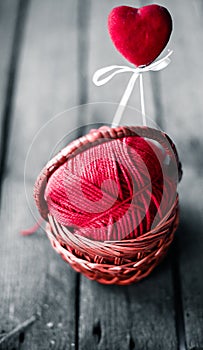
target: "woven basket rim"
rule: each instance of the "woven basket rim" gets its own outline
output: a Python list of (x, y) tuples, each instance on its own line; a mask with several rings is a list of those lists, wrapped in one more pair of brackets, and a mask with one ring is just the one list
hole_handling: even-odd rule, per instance
[(142, 245), (144, 243), (151, 240), (160, 239), (160, 235), (166, 234), (167, 228), (170, 224), (176, 214), (179, 202), (178, 193), (174, 202), (172, 206), (159, 223), (154, 228), (138, 237), (129, 239), (115, 240), (109, 240), (101, 241), (95, 240), (91, 238), (83, 236), (79, 234), (72, 233), (68, 228), (58, 222), (52, 215), (48, 214), (48, 220), (52, 227), (57, 226), (60, 230), (64, 230), (64, 233), (67, 234), (70, 239), (74, 241), (75, 240), (82, 243), (91, 245), (94, 244), (97, 248), (105, 246), (113, 248), (123, 247), (122, 248), (129, 246), (129, 243), (133, 245), (134, 243)]
[[(74, 257), (74, 259), (81, 263), (85, 262), (83, 261), (87, 262), (84, 258), (75, 256), (72, 252), (69, 251), (60, 244), (53, 234), (51, 225), (47, 223), (48, 226), (46, 228), (47, 235), (50, 240), (51, 241), (55, 243), (58, 247), (56, 247), (60, 250), (59, 253), (63, 252)], [(135, 266), (136, 265), (141, 264), (141, 260), (138, 261), (138, 262), (131, 260), (130, 262), (126, 263), (123, 264), (122, 261), (120, 265), (112, 263), (113, 264), (108, 263), (104, 263), (98, 262), (88, 261), (89, 266), (93, 268), (96, 266), (99, 267), (107, 267), (112, 270), (118, 269), (116, 270), (118, 270), (129, 265), (133, 265), (134, 268)], [(172, 240), (176, 229), (176, 227), (174, 227), (170, 237), (167, 238), (167, 241), (171, 243)], [(160, 245), (160, 249), (161, 248), (165, 247), (166, 243), (165, 241), (164, 244)], [(154, 251), (150, 254), (153, 256), (154, 255)], [(122, 257), (119, 256), (119, 258), (117, 255), (117, 259)], [(55, 246), (54, 249), (56, 249), (57, 250)], [(97, 256), (99, 255), (95, 255), (95, 257)], [(145, 257), (144, 260), (146, 257), (145, 255)], [(147, 258), (149, 257), (148, 255)]]
[(55, 236), (53, 230), (53, 226), (47, 222), (46, 232), (52, 246), (56, 252), (60, 254), (63, 259), (71, 265), (73, 269), (84, 274), (88, 278), (104, 284), (110, 284), (127, 285), (139, 281), (150, 274), (152, 270), (156, 267), (166, 254), (173, 239), (179, 220), (179, 211), (177, 205), (171, 224), (171, 230), (170, 234), (160, 238), (152, 247), (144, 246), (142, 251), (135, 249), (134, 254), (130, 256), (126, 252), (122, 250), (123, 254), (119, 254), (112, 246), (109, 250), (110, 255), (113, 260), (109, 261), (108, 258), (110, 256), (101, 253), (101, 250), (95, 250), (95, 247), (90, 247), (89, 251), (84, 251), (79, 246), (79, 257), (77, 250), (70, 250), (67, 245), (64, 246)]
[(141, 236), (134, 238), (126, 240), (125, 239), (118, 241), (99, 241), (88, 238), (81, 235), (76, 235), (68, 230), (68, 229), (59, 223), (57, 221), (54, 217), (49, 214), (49, 224), (52, 229), (52, 234), (58, 242), (62, 245), (69, 246), (76, 250), (80, 249), (79, 250), (85, 254), (96, 255), (104, 257), (114, 257), (120, 258), (134, 256), (136, 252), (145, 252), (146, 250), (150, 250), (154, 247), (161, 241), (167, 240), (169, 236), (173, 234), (178, 224), (179, 219), (178, 200), (178, 195), (173, 205), (168, 218), (166, 222), (165, 220), (162, 225), (156, 227), (157, 234), (154, 234), (153, 230), (147, 232)]

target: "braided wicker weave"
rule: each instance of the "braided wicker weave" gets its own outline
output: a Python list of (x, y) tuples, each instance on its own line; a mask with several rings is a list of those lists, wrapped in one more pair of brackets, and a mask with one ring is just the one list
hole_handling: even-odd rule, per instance
[(117, 241), (97, 241), (75, 234), (66, 227), (58, 223), (54, 217), (50, 215), (44, 195), (47, 183), (54, 171), (72, 157), (90, 147), (101, 143), (128, 136), (137, 136), (150, 139), (158, 142), (164, 149), (166, 153), (173, 159), (177, 166), (179, 182), (182, 176), (182, 171), (175, 146), (169, 137), (164, 133), (158, 130), (146, 127), (121, 127), (113, 128), (103, 127), (80, 138), (72, 142), (66, 147), (46, 165), (40, 174), (36, 182), (34, 190), (34, 197), (41, 216), (47, 221), (46, 231), (53, 247), (62, 257), (66, 261), (77, 271), (82, 273), (89, 278), (105, 284), (115, 284), (126, 285), (138, 281), (147, 276), (162, 259), (165, 256), (172, 241), (177, 227), (179, 218), (178, 201), (178, 194), (177, 194), (172, 206), (168, 212), (155, 228), (139, 237), (133, 239)]

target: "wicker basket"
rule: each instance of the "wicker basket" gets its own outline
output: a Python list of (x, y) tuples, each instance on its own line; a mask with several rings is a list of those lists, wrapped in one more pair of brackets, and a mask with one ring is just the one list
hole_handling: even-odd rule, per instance
[(89, 147), (118, 138), (129, 136), (138, 136), (154, 140), (160, 143), (170, 157), (177, 163), (179, 181), (182, 176), (182, 171), (175, 146), (168, 136), (164, 133), (158, 130), (146, 127), (123, 127), (111, 128), (105, 127), (88, 134), (72, 142), (48, 163), (39, 176), (35, 184), (34, 195), (37, 206), (41, 215), (47, 222), (46, 231), (53, 247), (62, 257), (66, 261), (77, 271), (82, 273), (89, 278), (105, 284), (117, 284), (124, 285), (136, 282), (147, 276), (162, 259), (165, 256), (172, 241), (178, 224), (179, 215), (178, 204), (178, 193), (173, 204), (169, 211), (157, 226), (150, 231), (137, 238), (133, 239), (117, 241), (106, 241), (102, 242), (93, 240), (73, 233), (67, 228), (58, 223), (54, 217), (50, 215), (48, 209), (44, 194), (47, 182), (54, 171), (70, 158), (83, 151)]

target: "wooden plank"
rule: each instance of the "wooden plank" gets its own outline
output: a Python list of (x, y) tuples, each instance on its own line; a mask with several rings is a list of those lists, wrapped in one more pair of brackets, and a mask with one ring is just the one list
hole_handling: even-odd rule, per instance
[[(201, 115), (202, 108), (201, 93), (203, 68), (201, 64), (201, 58), (203, 54), (202, 46), (203, 40), (201, 33), (202, 28), (202, 24), (199, 13), (195, 10), (194, 1), (184, 7), (184, 16), (182, 16), (181, 5), (173, 1), (169, 5), (165, 0), (162, 4), (168, 7), (173, 17), (174, 25), (174, 30), (169, 45), (174, 51), (171, 64), (165, 71), (160, 73), (161, 79), (161, 90), (163, 98), (164, 116), (168, 131), (175, 140), (181, 152), (183, 161), (189, 164), (194, 158), (192, 152), (188, 153), (188, 145), (192, 149), (191, 141), (199, 140), (200, 136), (199, 130), (201, 129), (203, 121)], [(191, 20), (191, 13), (193, 13), (193, 17)]]
[(201, 199), (203, 191), (202, 171), (203, 167), (202, 158), (202, 135), (201, 131), (203, 127), (202, 110), (203, 69), (202, 65), (203, 53), (202, 22), (201, 18), (202, 14), (202, 7), (199, 1), (195, 1), (184, 3), (184, 9), (180, 2), (174, 0), (169, 3), (163, 0), (163, 5), (167, 6), (172, 14), (174, 22), (174, 32), (169, 46), (174, 50), (174, 54), (172, 58), (172, 64), (167, 69), (161, 77), (159, 91), (160, 89), (163, 98), (162, 103), (162, 111), (165, 124), (165, 128), (177, 144), (181, 158), (183, 162), (184, 174), (179, 190), (181, 199), (181, 208), (182, 216), (178, 239), (180, 279), (180, 287), (182, 291), (182, 303), (184, 320), (185, 336), (186, 345), (187, 349), (201, 349), (203, 346), (203, 301), (202, 297), (203, 293), (203, 281), (201, 277), (203, 266), (202, 250), (203, 250), (202, 234), (203, 224), (203, 208)]
[(16, 17), (18, 5), (18, 1), (13, 0), (9, 0), (5, 2), (1, 2), (0, 9), (1, 14), (0, 17), (0, 39), (2, 50), (1, 48), (0, 71), (0, 126), (2, 123), (2, 121), (5, 95), (7, 86), (8, 78), (9, 66), (11, 55), (13, 39), (15, 25), (16, 21)]
[[(15, 96), (13, 120), (9, 147), (7, 176), (3, 187), (1, 217), (0, 278), (0, 296), (1, 300), (0, 319), (0, 329), (7, 333), (36, 315), (36, 321), (25, 330), (16, 334), (10, 341), (9, 347), (13, 341), (16, 347), (21, 346), (22, 349), (75, 349), (75, 303), (76, 273), (53, 251), (43, 230), (38, 234), (26, 238), (20, 236), (19, 231), (33, 223), (36, 216), (33, 203), (27, 201), (25, 194), (25, 189), (29, 200), (32, 195), (32, 189), (37, 174), (44, 163), (46, 163), (57, 142), (61, 140), (67, 132), (76, 126), (77, 118), (72, 114), (68, 114), (63, 118), (56, 118), (54, 122), (49, 121), (55, 114), (78, 104), (77, 74), (77, 5), (75, 1), (59, 1), (49, 0), (45, 1), (35, 0), (30, 4), (24, 37)], [(23, 179), (25, 162), (28, 150), (39, 129), (48, 123), (35, 139), (26, 162), (25, 187)]]
[(144, 349), (177, 349), (177, 344), (174, 326), (173, 295), (171, 284), (170, 265), (168, 259), (148, 278), (137, 284), (123, 287), (115, 286), (104, 286), (86, 279), (82, 277), (81, 290), (80, 323), (80, 330), (79, 334), (80, 344), (80, 349), (129, 349)]
[[(170, 261), (167, 259), (152, 273), (150, 277), (138, 284), (126, 287), (112, 286), (104, 286), (88, 280), (82, 276), (81, 283), (80, 298), (79, 349), (154, 349), (177, 349), (177, 341), (175, 325), (174, 302), (172, 275)], [(116, 1), (103, 2), (96, 0), (91, 1), (91, 9), (89, 53), (89, 75), (90, 79), (95, 70), (106, 65), (117, 64), (127, 64), (115, 50), (108, 36), (106, 25), (107, 16), (112, 7), (120, 4)], [(101, 101), (118, 102), (130, 76), (119, 76), (110, 82), (105, 86), (99, 88), (92, 85), (90, 80), (89, 89), (89, 101)], [(150, 77), (146, 75), (145, 92), (147, 109), (152, 117), (155, 118), (156, 107), (154, 103), (152, 90), (150, 84)], [(92, 110), (91, 121), (99, 121), (103, 123), (111, 121), (112, 115), (107, 109), (96, 106), (94, 110)], [(136, 124), (136, 120), (131, 113), (129, 119), (127, 112), (122, 123)], [(139, 106), (139, 96), (136, 95), (136, 89), (130, 102), (134, 106)], [(128, 1), (129, 5), (135, 6), (134, 1)]]
[(1, 49), (0, 72), (0, 194), (1, 192), (1, 185), (3, 177), (3, 170), (5, 163), (5, 153), (6, 153), (10, 116), (12, 108), (12, 104), (10, 102), (13, 92), (13, 82), (15, 69), (14, 68), (16, 60), (16, 56), (18, 56), (17, 48), (19, 47), (18, 43), (20, 35), (20, 31), (16, 34), (15, 28), (20, 25), (17, 20), (17, 12), (20, 11), (20, 1), (9, 0), (9, 1), (2, 3), (0, 9), (0, 35)]

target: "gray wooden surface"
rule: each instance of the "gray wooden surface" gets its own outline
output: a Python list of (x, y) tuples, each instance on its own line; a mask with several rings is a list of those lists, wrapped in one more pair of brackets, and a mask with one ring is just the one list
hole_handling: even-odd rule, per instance
[[(56, 150), (71, 139), (85, 132), (91, 123), (110, 123), (116, 106), (129, 79), (129, 75), (119, 76), (100, 89), (92, 84), (92, 76), (96, 69), (110, 64), (126, 64), (125, 60), (116, 52), (108, 36), (106, 25), (107, 16), (113, 6), (120, 5), (118, 0), (58, 0), (15, 0), (1, 1), (0, 2), (0, 84), (1, 162), (0, 167), (1, 208), (0, 217), (1, 226), (0, 263), (0, 349), (97, 349), (101, 350), (122, 349), (136, 350), (151, 349), (203, 349), (203, 254), (202, 231), (203, 227), (202, 132), (203, 51), (202, 2), (197, 0), (182, 2), (162, 0), (162, 4), (168, 7), (174, 19), (174, 31), (168, 47), (174, 50), (171, 65), (162, 72), (144, 75), (147, 114), (171, 135), (178, 147), (184, 169), (184, 178), (179, 188), (181, 203), (181, 222), (175, 242), (166, 260), (145, 280), (137, 284), (125, 287), (100, 285), (77, 274), (53, 251), (42, 227), (35, 236), (21, 237), (19, 231), (33, 224), (38, 217), (32, 199), (32, 188), (38, 172)], [(132, 124), (139, 119), (139, 114), (128, 108), (124, 117), (124, 123)], [(129, 104), (139, 110), (139, 94), (137, 85)], [(149, 3), (129, 0), (127, 5), (140, 6)], [(94, 103), (87, 107), (76, 109), (70, 108), (90, 102)], [(60, 116), (56, 114), (68, 109), (65, 113)]]

